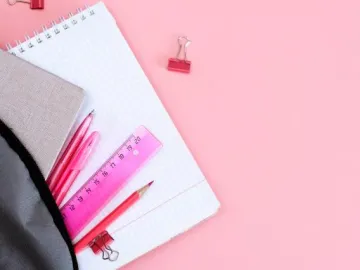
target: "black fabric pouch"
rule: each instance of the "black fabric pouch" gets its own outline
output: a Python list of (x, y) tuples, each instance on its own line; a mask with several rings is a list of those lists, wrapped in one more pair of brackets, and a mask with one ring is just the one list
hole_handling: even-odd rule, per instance
[(78, 266), (70, 238), (67, 232), (60, 212), (48, 188), (44, 178), (34, 160), (22, 144), (7, 126), (0, 119), (0, 270), (77, 270)]

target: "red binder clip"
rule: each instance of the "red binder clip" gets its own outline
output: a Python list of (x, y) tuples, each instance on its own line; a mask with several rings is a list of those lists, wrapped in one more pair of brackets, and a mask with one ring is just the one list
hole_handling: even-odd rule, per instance
[(30, 8), (33, 9), (44, 9), (44, 0), (32, 0), (28, 1), (24, 0), (8, 0), (8, 4), (11, 5), (15, 5), (17, 3), (25, 3), (30, 4)]
[(101, 251), (102, 255), (102, 259), (105, 260), (114, 261), (118, 260), (119, 252), (112, 249), (110, 245), (114, 240), (107, 231), (104, 231), (95, 238), (93, 240), (89, 245), (92, 250), (94, 254), (99, 254)]
[[(188, 73), (190, 72), (191, 65), (191, 61), (187, 60), (187, 47), (191, 44), (191, 40), (190, 40), (185, 36), (183, 36), (178, 38), (178, 42), (179, 46), (178, 52), (176, 56), (176, 58), (170, 58), (168, 62), (168, 70), (181, 72)], [(182, 51), (184, 51), (184, 58), (182, 59), (179, 58)]]

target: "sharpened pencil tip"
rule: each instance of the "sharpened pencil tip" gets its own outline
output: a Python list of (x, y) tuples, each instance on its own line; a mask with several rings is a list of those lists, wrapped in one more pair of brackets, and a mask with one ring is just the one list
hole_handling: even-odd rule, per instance
[(136, 193), (138, 193), (140, 197), (143, 196), (153, 183), (155, 181), (152, 181), (140, 189), (136, 191), (138, 192)]
[(93, 115), (95, 113), (95, 109), (93, 109), (89, 114), (89, 115)]

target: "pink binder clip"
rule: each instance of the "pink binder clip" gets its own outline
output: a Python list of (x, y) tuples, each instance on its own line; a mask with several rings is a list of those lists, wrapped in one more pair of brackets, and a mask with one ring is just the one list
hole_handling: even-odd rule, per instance
[[(181, 72), (188, 73), (190, 72), (191, 65), (191, 61), (187, 60), (187, 47), (191, 44), (191, 40), (190, 40), (185, 36), (183, 36), (178, 38), (178, 42), (179, 46), (178, 52), (176, 56), (176, 58), (170, 58), (168, 62), (168, 70)], [(179, 58), (182, 51), (184, 51), (184, 58), (182, 59)]]
[(11, 5), (15, 5), (17, 3), (25, 3), (30, 4), (30, 8), (33, 9), (44, 9), (44, 0), (29, 0), (31, 1), (23, 0), (8, 0), (8, 4)]

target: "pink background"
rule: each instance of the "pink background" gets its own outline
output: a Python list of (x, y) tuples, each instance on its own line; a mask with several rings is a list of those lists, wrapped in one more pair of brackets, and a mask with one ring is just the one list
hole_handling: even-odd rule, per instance
[[(127, 266), (126, 270), (156, 269), (161, 270), (203, 269), (280, 270), (345, 270), (360, 269), (360, 130), (359, 123), (360, 105), (360, 2), (348, 0), (307, 0), (299, 1), (277, 0), (224, 0), (220, 1), (190, 0), (111, 0), (105, 1), (184, 137), (222, 203), (222, 208), (216, 217)], [(46, 0), (46, 11), (31, 11), (25, 4), (9, 7), (4, 0), (0, 4), (0, 45), (4, 46), (7, 41), (17, 39), (55, 18), (83, 5), (86, 1), (64, 0)], [(189, 57), (193, 62), (193, 69), (190, 75), (169, 72), (165, 69), (167, 58), (176, 54), (176, 36), (187, 34), (194, 42), (189, 48)]]

